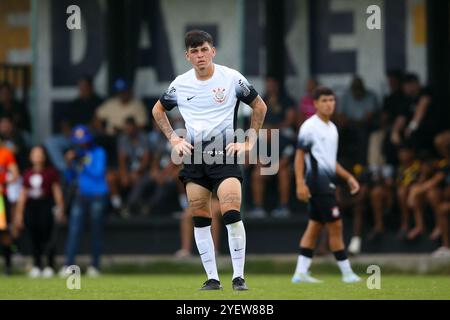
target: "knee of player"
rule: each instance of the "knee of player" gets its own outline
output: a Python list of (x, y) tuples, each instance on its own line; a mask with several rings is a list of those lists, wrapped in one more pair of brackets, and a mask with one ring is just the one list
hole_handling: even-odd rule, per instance
[(191, 213), (192, 217), (198, 217), (211, 218), (211, 214), (210, 211), (204, 208), (200, 208), (194, 209), (196, 208), (191, 208)]
[(241, 205), (239, 201), (239, 203), (225, 204), (221, 204), (221, 210), (222, 216), (226, 214), (227, 212), (232, 211), (238, 211), (239, 213)]
[(242, 220), (241, 218), (241, 214), (239, 210), (231, 209), (232, 210), (228, 210), (223, 213), (223, 221), (225, 225), (229, 225), (233, 224)]

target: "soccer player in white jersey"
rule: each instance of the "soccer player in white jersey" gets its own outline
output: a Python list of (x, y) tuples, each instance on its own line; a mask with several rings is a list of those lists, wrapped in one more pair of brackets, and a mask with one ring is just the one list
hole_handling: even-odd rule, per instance
[(352, 194), (356, 194), (359, 190), (359, 184), (356, 179), (337, 162), (338, 134), (336, 127), (330, 120), (335, 108), (335, 95), (331, 89), (324, 87), (318, 87), (313, 94), (314, 104), (316, 108), (316, 114), (303, 123), (299, 131), (295, 163), (296, 190), (297, 198), (301, 201), (309, 203), (309, 212), (310, 216), (306, 230), (300, 241), (300, 253), (292, 282), (296, 283), (305, 282), (313, 283), (322, 281), (313, 278), (308, 272), (317, 240), (324, 226), (327, 228), (330, 248), (334, 255), (342, 274), (342, 281), (350, 283), (362, 280), (353, 272), (346, 254), (343, 238), (343, 225), (336, 199), (336, 178), (340, 177), (346, 181)]
[[(246, 236), (244, 226), (240, 216), (242, 174), (239, 166), (235, 160), (237, 155), (251, 150), (257, 139), (254, 135), (243, 142), (236, 142), (230, 135), (236, 128), (236, 118), (239, 102), (242, 101), (252, 108), (251, 128), (257, 134), (263, 123), (267, 107), (256, 91), (240, 73), (230, 68), (213, 63), (216, 52), (211, 35), (201, 30), (192, 30), (185, 35), (186, 59), (192, 64), (193, 68), (175, 79), (153, 108), (152, 113), (158, 125), (169, 140), (175, 152), (183, 157), (184, 166), (179, 175), (186, 188), (187, 195), (193, 216), (195, 241), (208, 279), (202, 286), (201, 290), (215, 290), (222, 289), (217, 269), (213, 241), (211, 233), (211, 198), (213, 191), (217, 194), (224, 223), (228, 231), (228, 237), (233, 269), (232, 286), (234, 290), (248, 290), (244, 278), (244, 269), (246, 245)], [(184, 120), (187, 132), (185, 138), (176, 134), (169, 123), (166, 112), (177, 106)], [(202, 159), (200, 164), (195, 162), (195, 156), (199, 152), (204, 155), (207, 148), (212, 151), (217, 160), (212, 164)], [(232, 163), (227, 162), (232, 157)]]

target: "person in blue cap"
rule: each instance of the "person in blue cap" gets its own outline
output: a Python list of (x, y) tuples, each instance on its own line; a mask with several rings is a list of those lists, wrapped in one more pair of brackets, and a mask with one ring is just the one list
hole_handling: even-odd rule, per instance
[(108, 188), (106, 180), (106, 153), (104, 149), (93, 142), (93, 138), (87, 127), (83, 125), (79, 125), (74, 127), (72, 132), (71, 139), (76, 148), (66, 152), (65, 157), (67, 164), (67, 168), (63, 174), (68, 182), (75, 182), (77, 186), (77, 191), (74, 198), (70, 214), (68, 237), (65, 252), (65, 264), (60, 273), (61, 277), (65, 275), (67, 267), (75, 264), (75, 259), (83, 229), (85, 219), (90, 218), (92, 239), (92, 261), (87, 270), (87, 276), (99, 276), (100, 261), (105, 214), (105, 210), (107, 202)]

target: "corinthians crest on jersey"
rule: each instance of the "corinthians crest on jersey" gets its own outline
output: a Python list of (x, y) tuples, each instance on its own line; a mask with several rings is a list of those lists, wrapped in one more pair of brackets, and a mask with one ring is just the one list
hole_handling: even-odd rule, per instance
[(213, 90), (214, 96), (214, 100), (218, 103), (222, 103), (224, 102), (226, 98), (225, 93), (225, 88), (219, 88), (221, 87), (214, 89)]

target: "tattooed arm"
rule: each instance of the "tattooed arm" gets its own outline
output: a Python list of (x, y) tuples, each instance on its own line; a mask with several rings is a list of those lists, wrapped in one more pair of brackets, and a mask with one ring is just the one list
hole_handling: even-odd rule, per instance
[[(254, 130), (257, 138), (258, 134), (258, 133), (262, 126), (264, 121), (265, 115), (267, 111), (267, 107), (265, 103), (262, 98), (258, 95), (253, 101), (250, 105), (250, 106), (253, 110), (251, 120), (251, 124), (250, 129)], [(253, 147), (256, 142), (256, 138), (255, 140), (251, 139), (248, 139), (253, 141), (249, 141), (250, 147), (250, 148)]]
[(231, 143), (227, 145), (226, 150), (228, 155), (235, 153), (239, 153), (251, 150), (256, 143), (259, 131), (262, 127), (265, 116), (267, 109), (266, 105), (262, 98), (258, 95), (249, 105), (253, 110), (251, 120), (250, 130), (250, 134), (246, 138), (246, 143)]
[(170, 123), (166, 114), (166, 111), (158, 99), (152, 110), (152, 114), (157, 124), (163, 133), (171, 144), (173, 149), (180, 155), (186, 154), (190, 155), (193, 148), (193, 146), (187, 142), (184, 138), (179, 137), (174, 131)]

